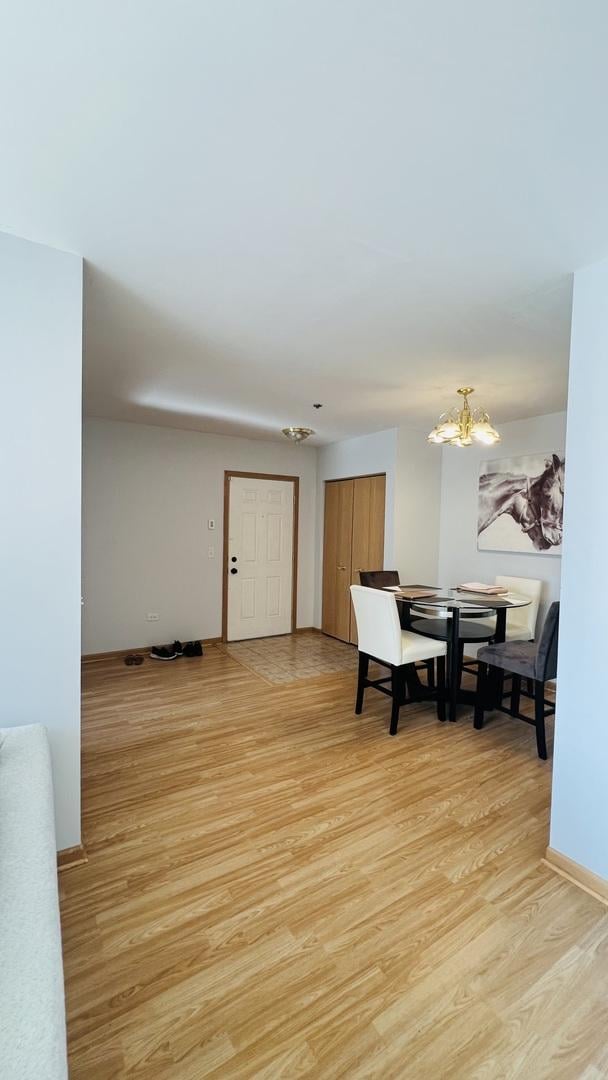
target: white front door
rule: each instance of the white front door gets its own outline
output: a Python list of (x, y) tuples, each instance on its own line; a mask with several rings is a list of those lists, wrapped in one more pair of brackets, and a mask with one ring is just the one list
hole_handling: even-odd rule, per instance
[(231, 476), (229, 497), (228, 558), (228, 603), (227, 640), (239, 640), (290, 633), (292, 628), (292, 578), (293, 572), (294, 482), (290, 481)]

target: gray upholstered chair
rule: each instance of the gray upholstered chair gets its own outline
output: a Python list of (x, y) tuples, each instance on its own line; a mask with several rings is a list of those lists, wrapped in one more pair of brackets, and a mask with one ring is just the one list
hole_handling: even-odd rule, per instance
[[(559, 619), (559, 602), (553, 602), (550, 607), (538, 643), (526, 641), (509, 641), (488, 645), (479, 650), (477, 659), (479, 663), (474, 725), (476, 729), (482, 729), (484, 720), (484, 712), (495, 709), (535, 725), (538, 755), (543, 759), (547, 758), (545, 731), (545, 718), (556, 710), (554, 704), (545, 700), (545, 683), (557, 676), (557, 663)], [(534, 696), (536, 716), (532, 719), (520, 713), (520, 698), (522, 693), (526, 696)], [(503, 706), (502, 677), (498, 672), (508, 672), (512, 674), (509, 709)], [(533, 681), (533, 695), (522, 691), (522, 678)], [(494, 669), (493, 678), (490, 669)]]

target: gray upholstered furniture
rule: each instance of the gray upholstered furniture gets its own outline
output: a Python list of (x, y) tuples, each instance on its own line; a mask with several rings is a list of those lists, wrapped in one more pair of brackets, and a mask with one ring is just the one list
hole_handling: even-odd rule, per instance
[(46, 732), (40, 724), (0, 729), (0, 1077), (4, 1080), (67, 1080), (64, 990), (57, 882), (57, 865), (50, 755)]
[[(545, 700), (545, 682), (556, 678), (559, 622), (559, 602), (553, 602), (550, 607), (538, 643), (526, 641), (510, 641), (489, 645), (479, 650), (477, 659), (479, 663), (477, 694), (474, 725), (477, 730), (483, 727), (485, 710), (496, 709), (535, 725), (538, 756), (547, 759), (545, 728), (545, 718), (555, 710), (553, 703)], [(520, 712), (520, 699), (523, 692), (522, 679), (533, 682), (533, 692), (524, 696), (533, 696), (535, 701), (535, 715), (533, 720)], [(495, 675), (496, 671), (512, 673), (509, 709), (503, 707), (502, 678)]]

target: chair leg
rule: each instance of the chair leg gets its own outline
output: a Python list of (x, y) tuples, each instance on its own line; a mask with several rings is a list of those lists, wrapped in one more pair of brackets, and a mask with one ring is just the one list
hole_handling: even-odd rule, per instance
[(534, 680), (528, 677), (526, 681), (527, 685), (527, 692), (530, 697), (534, 697)]
[(356, 699), (355, 714), (362, 714), (365, 685), (365, 681), (367, 680), (369, 667), (369, 656), (365, 653), (359, 651), (358, 664), (358, 679)]
[(460, 649), (457, 647), (451, 649), (452, 669), (450, 673), (449, 694), (449, 722), (455, 722), (457, 718), (457, 710), (458, 694), (460, 687), (460, 674), (461, 670), (460, 663)]
[(444, 655), (437, 657), (437, 686), (436, 690), (437, 698), (437, 714), (439, 721), (446, 722), (446, 660)]
[(547, 753), (545, 731), (545, 689), (544, 682), (540, 680), (536, 680), (534, 693), (535, 701), (535, 720), (537, 749), (538, 755), (542, 760), (547, 760)]
[(487, 674), (485, 684), (486, 688), (485, 695), (485, 708), (491, 710), (502, 707), (502, 694), (504, 674), (502, 670), (494, 665), (488, 665)]
[(461, 689), (463, 669), (464, 657), (464, 642), (460, 641), (458, 648), (458, 655), (457, 680), (457, 685), (459, 691)]
[(519, 715), (520, 709), (521, 683), (521, 675), (512, 674), (512, 680), (510, 704), (511, 715), (515, 717)]
[(434, 659), (426, 660), (427, 681), (427, 685), (430, 690), (435, 689), (435, 672)]
[(487, 665), (483, 662), (479, 660), (478, 667), (478, 672), (476, 696), (474, 714), (474, 728), (478, 730), (482, 729), (484, 720), (484, 706), (486, 701), (487, 687)]
[(391, 668), (392, 679), (391, 682), (392, 698), (392, 702), (390, 728), (390, 735), (393, 736), (397, 734), (400, 708), (403, 702), (405, 685), (404, 670), (402, 666)]
[(422, 699), (424, 687), (419, 677), (418, 672), (414, 663), (403, 665), (402, 672), (402, 680), (403, 694), (402, 705), (406, 700), (406, 689), (411, 701), (420, 700)]

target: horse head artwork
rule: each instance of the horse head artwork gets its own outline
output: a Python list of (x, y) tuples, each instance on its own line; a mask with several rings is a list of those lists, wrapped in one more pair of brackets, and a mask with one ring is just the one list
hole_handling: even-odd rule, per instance
[(561, 545), (563, 532), (563, 503), (565, 460), (554, 453), (545, 460), (544, 471), (535, 476), (510, 472), (484, 472), (479, 478), (478, 537), (502, 515), (509, 515), (529, 539), (536, 551), (546, 551)]

